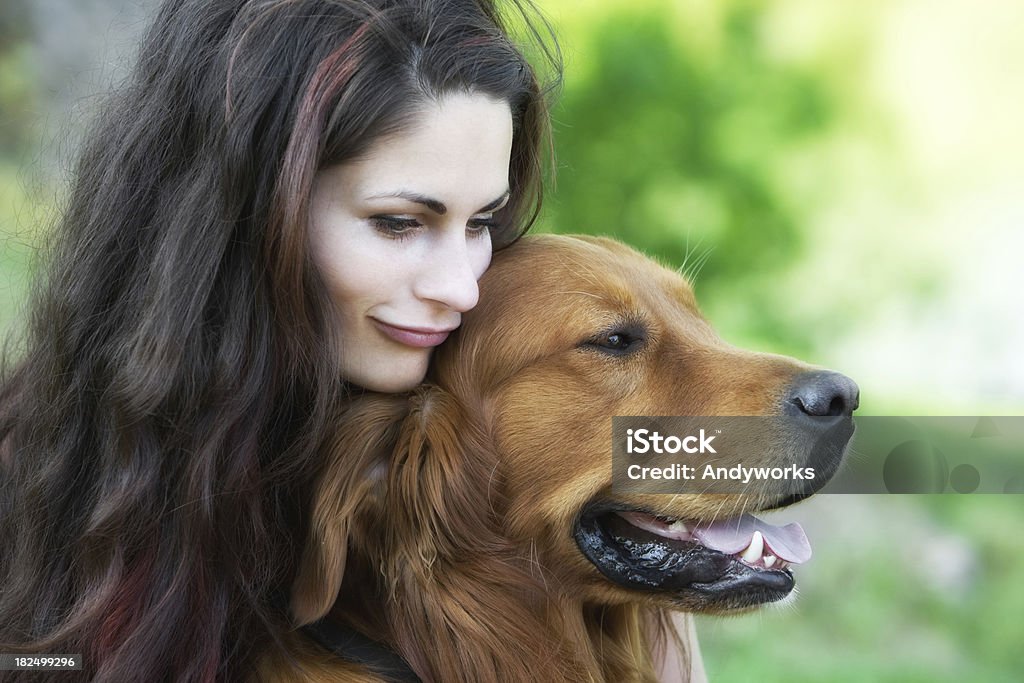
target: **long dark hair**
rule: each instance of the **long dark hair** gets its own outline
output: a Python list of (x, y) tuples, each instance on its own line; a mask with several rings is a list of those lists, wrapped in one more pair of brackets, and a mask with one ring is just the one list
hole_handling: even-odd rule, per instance
[(44, 276), (36, 288), (24, 354), (5, 365), (0, 400), (0, 652), (82, 653), (85, 661), (82, 677), (101, 681), (238, 680), (280, 623), (304, 528), (307, 488), (332, 429), (331, 415), (346, 393), (337, 368), (337, 325), (307, 247), (307, 210), (313, 176), (320, 169), (356, 157), (378, 138), (409, 126), (424, 103), (454, 92), (480, 93), (510, 103), (514, 126), (509, 203), (494, 238), (496, 246), (513, 242), (537, 215), (548, 146), (546, 92), (559, 73), (557, 46), (528, 0), (512, 1), (516, 31), (550, 60), (542, 73), (530, 67), (491, 0), (166, 0), (143, 44), (137, 69), (105, 107), (83, 150)]

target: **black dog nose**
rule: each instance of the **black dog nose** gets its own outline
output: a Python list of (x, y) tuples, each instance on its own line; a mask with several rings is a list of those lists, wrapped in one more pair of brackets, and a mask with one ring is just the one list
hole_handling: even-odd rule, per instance
[(859, 407), (859, 388), (853, 380), (846, 376), (836, 372), (826, 371), (813, 371), (799, 375), (789, 389), (786, 399), (787, 412), (796, 415), (807, 415), (813, 417), (829, 417), (850, 416)]

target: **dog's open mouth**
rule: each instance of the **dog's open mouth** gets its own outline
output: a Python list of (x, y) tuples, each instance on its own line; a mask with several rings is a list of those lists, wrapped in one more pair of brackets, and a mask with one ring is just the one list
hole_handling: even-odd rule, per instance
[(730, 519), (708, 522), (674, 519), (606, 503), (593, 503), (584, 510), (576, 527), (576, 541), (584, 555), (609, 579), (620, 586), (649, 592), (668, 593), (683, 601), (691, 609), (725, 610), (740, 609), (781, 599), (791, 592), (795, 582), (788, 567), (808, 561), (812, 550), (800, 524), (774, 526), (749, 514)]

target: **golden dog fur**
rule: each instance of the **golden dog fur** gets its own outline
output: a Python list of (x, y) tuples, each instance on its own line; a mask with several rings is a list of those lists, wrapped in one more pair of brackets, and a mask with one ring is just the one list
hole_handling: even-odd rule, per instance
[[(309, 536), (292, 598), (292, 614), (299, 625), (327, 616), (355, 628), (399, 653), (424, 682), (586, 681), (619, 683), (657, 680), (652, 652), (676, 636), (669, 626), (669, 611), (709, 610), (697, 599), (628, 589), (611, 582), (583, 556), (573, 539), (572, 527), (588, 500), (611, 496), (610, 418), (614, 415), (768, 415), (778, 410), (780, 394), (795, 376), (814, 368), (786, 357), (748, 352), (724, 343), (700, 313), (690, 286), (681, 275), (612, 240), (536, 235), (500, 253), (481, 282), (481, 300), (449, 343), (438, 350), (429, 382), (408, 396), (366, 394), (355, 399), (339, 417), (339, 438), (315, 490)], [(260, 664), (260, 681), (381, 681), (359, 665), (346, 662), (296, 632), (281, 636), (284, 647), (268, 654)], [(696, 520), (737, 515), (752, 508), (745, 495), (671, 496), (646, 494), (616, 499), (663, 516)], [(627, 354), (613, 354), (617, 329), (643, 327), (642, 346)]]

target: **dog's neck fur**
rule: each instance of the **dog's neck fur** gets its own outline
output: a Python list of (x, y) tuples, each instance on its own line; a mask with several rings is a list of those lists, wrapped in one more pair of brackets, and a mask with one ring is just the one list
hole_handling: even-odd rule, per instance
[(656, 681), (652, 661), (637, 662), (635, 652), (651, 652), (650, 641), (657, 621), (637, 606), (588, 606), (564, 592), (541, 567), (532, 566), (511, 547), (497, 548), (492, 543), (485, 551), (455, 562), (436, 558), (428, 573), (419, 573), (407, 562), (396, 577), (382, 574), (357, 551), (352, 555), (340, 598), (329, 616), (396, 650), (418, 672), (429, 672), (431, 680), (497, 682), (514, 681), (645, 682)]
[[(508, 537), (498, 458), (483, 427), (467, 422), (455, 397), (435, 389), (420, 392), (404, 410), (394, 399), (382, 399), (382, 410), (357, 405), (356, 424), (380, 425), (375, 436), (362, 432), (341, 448), (343, 454), (327, 465), (314, 509), (312, 548), (292, 602), (300, 617), (325, 613), (318, 605), (329, 599), (331, 617), (396, 650), (425, 680), (491, 682), (521, 681), (656, 682), (651, 656), (651, 637), (663, 623), (654, 611), (635, 606), (589, 606), (563, 588), (529, 546)], [(383, 457), (389, 461), (385, 476), (370, 476)], [(636, 661), (637, 652), (647, 653), (646, 661)]]

